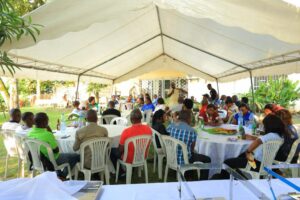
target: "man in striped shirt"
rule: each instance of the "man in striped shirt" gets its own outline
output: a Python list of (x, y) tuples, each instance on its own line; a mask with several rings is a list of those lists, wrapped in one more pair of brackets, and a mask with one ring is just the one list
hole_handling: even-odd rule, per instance
[[(192, 163), (198, 161), (206, 163), (210, 163), (211, 159), (207, 156), (199, 154), (194, 153), (194, 149), (196, 140), (197, 138), (197, 134), (195, 130), (190, 126), (192, 119), (192, 115), (190, 110), (182, 110), (179, 114), (178, 120), (179, 120), (177, 123), (173, 123), (168, 126), (167, 130), (170, 134), (170, 136), (175, 138), (185, 143), (187, 147), (189, 162), (190, 163)], [(182, 149), (179, 147), (177, 150), (177, 161), (179, 165), (181, 165), (185, 164), (184, 161)], [(208, 170), (204, 170), (201, 174), (201, 179), (208, 179)]]

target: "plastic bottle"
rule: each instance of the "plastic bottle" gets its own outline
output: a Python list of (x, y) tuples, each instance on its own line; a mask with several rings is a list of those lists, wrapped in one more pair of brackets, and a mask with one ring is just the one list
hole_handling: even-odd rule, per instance
[(200, 120), (199, 126), (200, 130), (203, 130), (204, 128), (204, 121), (203, 117), (199, 117), (199, 122)]
[(248, 128), (251, 129), (251, 132), (254, 136), (256, 133), (256, 123), (253, 115), (252, 115), (249, 117)]
[(238, 129), (240, 129), (240, 127), (243, 127), (243, 115), (240, 111), (238, 114)]
[(83, 115), (79, 115), (79, 117), (78, 121), (79, 119), (78, 123), (78, 127), (81, 128), (84, 126), (84, 119)]
[(61, 114), (60, 129), (61, 133), (64, 134), (66, 130), (66, 122), (64, 113)]

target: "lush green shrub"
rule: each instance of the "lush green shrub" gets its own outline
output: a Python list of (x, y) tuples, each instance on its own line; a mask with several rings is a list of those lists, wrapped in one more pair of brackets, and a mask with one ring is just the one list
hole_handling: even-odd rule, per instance
[[(265, 104), (271, 103), (275, 103), (287, 108), (294, 106), (295, 101), (299, 99), (300, 99), (300, 87), (298, 87), (298, 81), (294, 82), (288, 79), (281, 78), (281, 79), (274, 80), (271, 78), (266, 82), (264, 82), (260, 83), (259, 87), (255, 90), (254, 94), (255, 100), (255, 104), (256, 110), (260, 110), (260, 111), (264, 108)], [(250, 101), (250, 105), (254, 105), (252, 103), (252, 97), (251, 88), (249, 92), (245, 94), (241, 94), (241, 96), (246, 96), (248, 97)]]

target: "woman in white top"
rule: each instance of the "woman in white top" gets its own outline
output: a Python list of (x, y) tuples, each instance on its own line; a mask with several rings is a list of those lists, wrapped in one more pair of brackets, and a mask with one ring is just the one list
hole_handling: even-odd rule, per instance
[[(246, 167), (248, 162), (252, 163), (255, 162), (256, 168), (251, 168), (251, 170), (256, 171), (258, 171), (263, 157), (263, 149), (262, 144), (267, 142), (270, 141), (283, 141), (283, 137), (286, 133), (286, 129), (284, 124), (280, 118), (274, 115), (269, 115), (264, 118), (263, 122), (265, 129), (265, 135), (260, 136), (258, 137), (250, 135), (246, 135), (246, 139), (254, 140), (249, 146), (247, 150), (238, 157), (225, 160), (224, 163), (230, 167), (234, 169), (240, 168), (244, 168)], [(229, 178), (229, 175), (227, 171), (223, 170), (222, 170), (221, 174), (218, 174), (214, 175), (212, 179), (224, 179)]]
[(20, 126), (16, 129), (16, 134), (18, 134), (27, 135), (27, 134), (32, 128), (34, 124), (34, 114), (31, 112), (26, 112), (22, 114), (22, 120), (24, 123), (24, 125)]
[(155, 109), (153, 113), (154, 113), (159, 110), (162, 109), (160, 110), (165, 110), (165, 104), (164, 99), (160, 97), (160, 98), (157, 99), (157, 106), (156, 104)]

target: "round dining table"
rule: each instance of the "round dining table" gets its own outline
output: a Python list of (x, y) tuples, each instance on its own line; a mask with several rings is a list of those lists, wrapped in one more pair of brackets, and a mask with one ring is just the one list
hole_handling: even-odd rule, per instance
[[(238, 138), (238, 134), (232, 135), (224, 135), (208, 133), (206, 130), (210, 128), (214, 128), (216, 127), (205, 126), (204, 129), (196, 129), (198, 134), (197, 141), (196, 140), (195, 150), (197, 153), (205, 155), (210, 157), (212, 165), (218, 166), (223, 163), (226, 159), (238, 157), (242, 153), (246, 151), (248, 147), (252, 142), (251, 140), (242, 140)], [(225, 124), (220, 126), (221, 128), (230, 129), (237, 129), (237, 125)], [(216, 169), (210, 169), (209, 174), (210, 178), (214, 174), (221, 171)], [(245, 127), (245, 132), (249, 134), (251, 130)]]
[[(67, 127), (64, 133), (63, 133), (60, 131), (56, 131), (54, 134), (58, 143), (61, 152), (68, 153), (74, 153), (73, 146), (75, 142), (75, 137), (77, 128), (73, 127)], [(125, 126), (113, 125), (100, 125), (106, 128), (108, 132), (108, 137), (112, 139), (111, 146), (113, 148), (114, 148), (118, 147), (119, 143), (120, 137), (124, 129), (128, 127)]]

